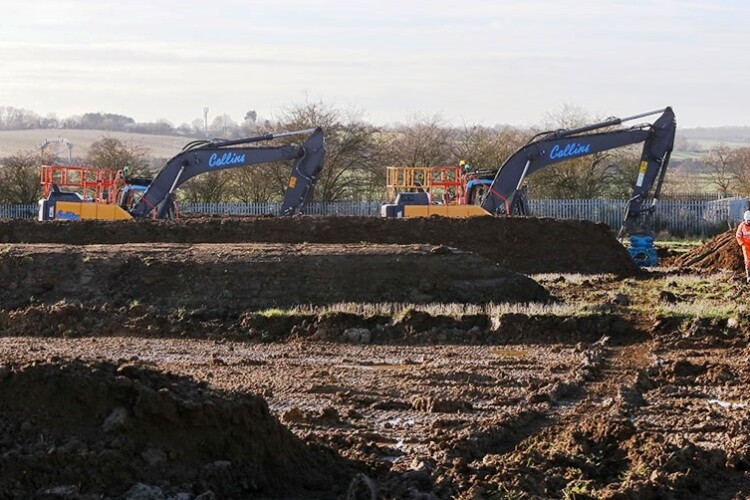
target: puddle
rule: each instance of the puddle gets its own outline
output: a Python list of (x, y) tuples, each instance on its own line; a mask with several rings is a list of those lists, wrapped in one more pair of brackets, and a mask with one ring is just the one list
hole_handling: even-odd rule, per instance
[(715, 404), (723, 408), (738, 409), (747, 408), (747, 404), (739, 401), (732, 400), (728, 401), (724, 401), (716, 399), (712, 399), (708, 400), (708, 404)]
[(412, 370), (421, 366), (421, 364), (417, 363), (394, 364), (386, 363), (374, 363), (372, 364), (365, 364), (355, 365), (356, 368), (366, 370), (381, 371), (379, 370), (400, 371)]

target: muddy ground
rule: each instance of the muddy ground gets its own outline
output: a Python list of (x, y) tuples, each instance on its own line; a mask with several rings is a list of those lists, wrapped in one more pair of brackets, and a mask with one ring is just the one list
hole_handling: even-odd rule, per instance
[(62, 221), (42, 223), (35, 221), (0, 221), (0, 243), (40, 243), (95, 244), (160, 242), (165, 243), (340, 243), (421, 244), (443, 245), (473, 252), (513, 271), (527, 273), (564, 272), (609, 273), (632, 275), (637, 271), (623, 247), (614, 239), (607, 225), (585, 221), (532, 218), (499, 218), (493, 217), (384, 219), (373, 217), (270, 217), (214, 217), (189, 218), (175, 221), (79, 221), (73, 224)]
[(731, 230), (720, 234), (698, 247), (697, 247), (674, 260), (673, 265), (677, 267), (689, 267), (705, 271), (715, 272), (724, 270), (739, 271), (744, 272), (744, 261), (741, 250), (736, 240), (735, 231)]
[[(138, 244), (106, 246), (8, 245), (0, 257), (7, 283), (15, 283), (15, 291), (2, 290), (0, 306), (0, 497), (77, 498), (620, 498), (747, 498), (750, 494), (750, 410), (747, 396), (750, 317), (744, 302), (750, 288), (731, 274), (694, 273), (686, 269), (659, 269), (628, 278), (612, 274), (541, 274), (525, 280), (551, 297), (525, 304), (453, 303), (362, 299), (261, 309), (241, 304), (251, 293), (237, 283), (273, 273), (256, 266), (293, 263), (306, 269), (319, 257), (334, 274), (347, 264), (336, 255), (382, 263), (383, 256), (403, 274), (433, 258), (442, 275), (482, 282), (469, 265), (473, 257), (419, 246), (353, 245), (292, 247), (275, 245), (163, 244), (145, 252)], [(199, 260), (195, 280), (178, 280), (177, 275)], [(377, 264), (363, 288), (387, 272)], [(138, 265), (115, 276), (110, 271), (129, 261)], [(284, 276), (266, 286), (292, 289)], [(71, 275), (70, 285), (57, 285), (53, 275)], [(148, 295), (143, 280), (166, 293)], [(325, 288), (308, 280), (301, 287)], [(235, 279), (224, 279), (222, 264)]]
[(0, 300), (5, 309), (64, 300), (84, 303), (88, 306), (106, 304), (116, 307), (140, 303), (167, 308), (219, 307), (225, 310), (255, 310), (299, 304), (321, 304), (341, 302), (459, 302), (464, 303), (545, 301), (550, 297), (546, 290), (528, 277), (506, 270), (479, 256), (447, 247), (426, 245), (375, 245), (247, 244), (136, 244), (102, 245), (0, 244), (0, 273), (8, 284), (0, 290)]

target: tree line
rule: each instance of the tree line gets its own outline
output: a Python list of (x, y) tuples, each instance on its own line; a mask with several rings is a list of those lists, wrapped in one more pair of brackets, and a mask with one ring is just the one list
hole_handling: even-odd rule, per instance
[(210, 122), (206, 124), (203, 118), (196, 118), (190, 123), (184, 123), (176, 125), (166, 119), (162, 119), (151, 122), (137, 122), (132, 118), (121, 114), (94, 112), (62, 118), (52, 113), (43, 116), (31, 110), (9, 106), (0, 106), (0, 130), (61, 129), (96, 130), (162, 135), (173, 135), (189, 137), (203, 137), (207, 134), (212, 137), (237, 138), (257, 127), (257, 112), (251, 110), (246, 113), (243, 121), (239, 124), (227, 114), (223, 114), (213, 117)]
[[(258, 120), (256, 115), (248, 113), (243, 136), (250, 136), (276, 130), (296, 130), (320, 126), (325, 130), (327, 148), (326, 163), (316, 186), (316, 201), (342, 201), (385, 200), (386, 166), (422, 166), (455, 165), (463, 159), (478, 169), (496, 169), (514, 152), (540, 131), (575, 127), (595, 120), (576, 108), (564, 107), (549, 115), (540, 129), (528, 129), (506, 126), (489, 127), (478, 125), (449, 126), (440, 116), (418, 116), (403, 124), (377, 127), (363, 120), (359, 114), (320, 102), (314, 102), (289, 107), (275, 120)], [(636, 178), (641, 147), (633, 146), (577, 158), (539, 171), (529, 178), (529, 194), (536, 198), (628, 198)], [(279, 202), (289, 177), (291, 164), (266, 164), (203, 174), (190, 180), (178, 191), (181, 202)], [(134, 175), (153, 175), (168, 158), (153, 158), (145, 148), (106, 136), (91, 146), (86, 157), (76, 159), (77, 164), (118, 170), (127, 164)], [(51, 159), (41, 158), (37, 152), (20, 152), (4, 160), (0, 172), (0, 203), (34, 203), (39, 197), (39, 165)], [(732, 180), (726, 191), (750, 193), (750, 155), (722, 150), (707, 154), (707, 165), (725, 165), (722, 175)], [(289, 137), (286, 142), (305, 140)]]

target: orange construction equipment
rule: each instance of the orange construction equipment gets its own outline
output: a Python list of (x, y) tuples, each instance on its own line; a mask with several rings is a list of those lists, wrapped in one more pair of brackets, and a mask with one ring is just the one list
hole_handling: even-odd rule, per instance
[(46, 199), (56, 186), (62, 190), (72, 190), (81, 195), (83, 201), (110, 204), (117, 203), (117, 191), (125, 184), (118, 171), (75, 166), (43, 165), (41, 169), (41, 182)]
[(44, 199), (40, 200), (39, 215), (39, 220), (73, 220), (92, 219), (119, 220), (132, 219), (131, 215), (118, 205), (119, 192), (126, 184), (119, 171), (74, 166), (44, 165), (41, 168), (41, 182), (44, 193)]
[(431, 167), (387, 167), (387, 187), (389, 200), (393, 201), (400, 192), (424, 192), (428, 193), (432, 202), (438, 202), (445, 205), (457, 205), (465, 203), (465, 193), (466, 181), (463, 170), (457, 166), (435, 166)]

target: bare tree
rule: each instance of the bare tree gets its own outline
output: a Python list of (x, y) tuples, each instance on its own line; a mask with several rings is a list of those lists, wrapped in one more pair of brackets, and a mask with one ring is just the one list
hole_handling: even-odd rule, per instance
[(465, 160), (474, 167), (481, 169), (491, 169), (500, 167), (505, 161), (510, 156), (527, 141), (530, 134), (518, 129), (510, 127), (496, 128), (490, 128), (477, 125), (464, 125), (463, 129), (458, 131), (452, 135), (454, 139), (451, 144), (453, 158)]
[(389, 165), (394, 166), (425, 166), (456, 165), (459, 160), (455, 155), (452, 145), (454, 137), (454, 130), (446, 126), (442, 117), (436, 115), (431, 117), (415, 116), (411, 122), (388, 132), (386, 158)]
[(745, 147), (743, 148), (735, 149), (731, 154), (729, 159), (731, 175), (734, 182), (733, 186), (737, 189), (738, 193), (746, 196), (750, 194), (750, 147)]
[[(277, 127), (285, 130), (302, 129), (321, 126), (325, 132), (326, 148), (326, 158), (325, 165), (318, 179), (315, 190), (315, 198), (319, 201), (333, 201), (345, 199), (356, 199), (361, 195), (365, 186), (370, 185), (374, 170), (382, 169), (376, 128), (360, 120), (356, 112), (346, 112), (320, 102), (314, 102), (295, 106), (287, 110), (278, 122)], [(289, 166), (285, 168), (278, 167), (271, 170), (276, 176), (278, 185), (283, 189), (288, 181), (289, 175)]]
[(728, 196), (733, 186), (735, 179), (732, 169), (732, 150), (725, 144), (720, 144), (710, 150), (702, 159), (703, 163), (708, 170), (708, 175), (710, 184), (716, 187), (723, 196)]
[(237, 136), (240, 128), (238, 124), (227, 114), (223, 114), (214, 118), (209, 127), (209, 133), (214, 137), (232, 138)]
[(260, 166), (247, 167), (239, 169), (233, 172), (231, 181), (228, 190), (229, 195), (234, 199), (241, 202), (250, 203), (264, 203), (278, 201), (280, 198), (281, 191), (275, 179), (270, 165), (258, 165)]
[(4, 160), (0, 169), (0, 202), (14, 204), (29, 204), (36, 203), (42, 195), (40, 179), (40, 167), (43, 162), (43, 158), (38, 153), (28, 152), (18, 152)]
[(124, 143), (118, 139), (106, 136), (101, 139), (90, 146), (86, 162), (95, 168), (119, 170), (128, 165), (131, 175), (142, 175), (146, 173), (148, 165), (147, 156), (147, 151), (143, 148), (137, 145)]
[(178, 193), (180, 201), (191, 203), (216, 203), (229, 201), (229, 186), (233, 176), (237, 173), (230, 170), (224, 171), (207, 172), (191, 179), (182, 186)]

